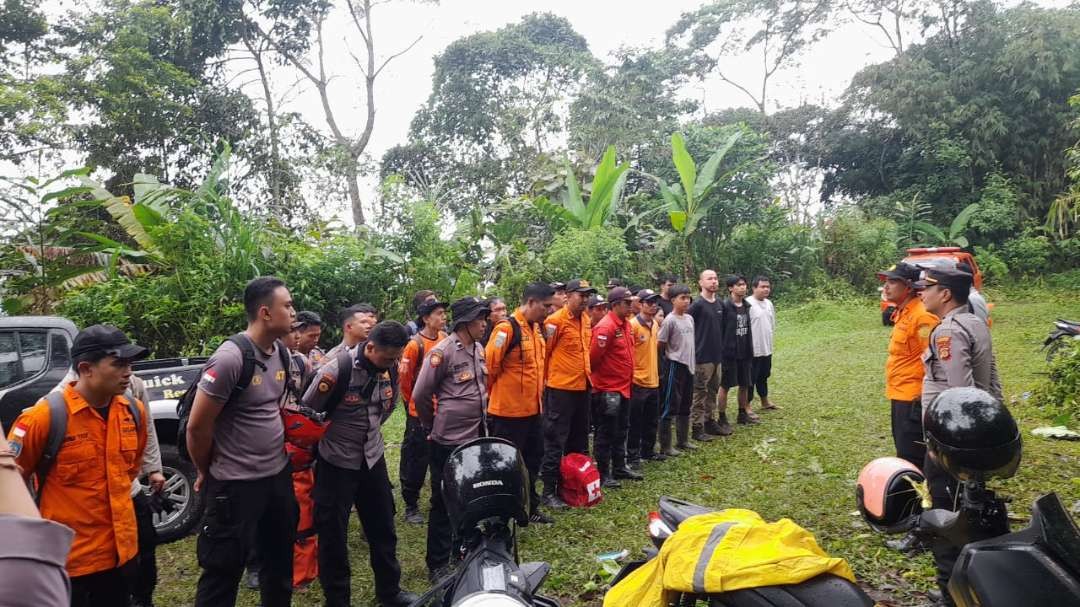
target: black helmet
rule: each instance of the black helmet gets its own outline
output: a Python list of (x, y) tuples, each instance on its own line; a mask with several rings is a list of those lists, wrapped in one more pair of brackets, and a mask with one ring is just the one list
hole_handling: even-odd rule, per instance
[(948, 473), (960, 480), (982, 480), (994, 477), (1009, 478), (1015, 474), (1021, 457), (1021, 436), (1014, 420), (1007, 408), (989, 393), (973, 387), (949, 388), (935, 398), (923, 414), (923, 427), (928, 451)]
[(526, 483), (527, 474), (522, 458), (512, 443), (498, 438), (486, 437), (473, 440), (460, 446), (452, 452), (443, 470), (443, 494), (446, 510), (454, 529), (460, 534), (473, 527), (481, 520), (492, 517), (514, 518), (521, 525), (528, 524)]

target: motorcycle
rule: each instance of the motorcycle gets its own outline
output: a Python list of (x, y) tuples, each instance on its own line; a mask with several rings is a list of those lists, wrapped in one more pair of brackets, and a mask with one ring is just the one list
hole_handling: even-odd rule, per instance
[[(1021, 452), (1020, 433), (1008, 409), (989, 394), (975, 388), (952, 388), (940, 394), (924, 412), (923, 423), (928, 452), (958, 483), (958, 509), (923, 509), (919, 488), (926, 481), (921, 471), (910, 463), (894, 457), (874, 459), (860, 472), (855, 493), (860, 514), (873, 529), (883, 533), (914, 532), (928, 541), (961, 549), (949, 576), (948, 593), (959, 607), (1010, 607), (1020, 605), (1080, 607), (1080, 531), (1054, 492), (1036, 499), (1028, 528), (1011, 533), (1005, 501), (985, 485), (992, 478), (1010, 478), (1018, 469)], [(708, 595), (680, 593), (668, 604), (677, 607), (692, 607), (704, 600), (709, 607), (819, 607), (872, 606), (875, 602), (857, 586), (840, 577), (822, 574), (798, 584), (759, 587)], [(712, 510), (684, 501), (664, 496), (658, 511), (649, 514), (648, 531), (654, 547), (646, 552), (646, 559), (626, 564), (612, 582), (612, 588), (658, 553), (662, 545), (689, 518)]]
[(1043, 350), (1046, 350), (1046, 360), (1051, 361), (1058, 351), (1069, 340), (1080, 340), (1080, 323), (1059, 318), (1054, 322), (1055, 328), (1050, 333), (1043, 343)]
[[(876, 603), (856, 585), (845, 579), (831, 574), (822, 574), (800, 583), (758, 587), (711, 594), (676, 593), (668, 604), (677, 607), (694, 607), (700, 601), (711, 607), (826, 607), (872, 607)], [(658, 555), (661, 547), (686, 519), (696, 515), (709, 513), (715, 510), (686, 501), (663, 495), (659, 501), (659, 509), (648, 516), (648, 534), (654, 547), (645, 550), (645, 559), (627, 562), (611, 581), (612, 588), (640, 567)]]
[(511, 443), (498, 438), (479, 438), (459, 447), (451, 454), (443, 472), (443, 497), (455, 533), (454, 571), (436, 581), (431, 589), (413, 603), (414, 607), (561, 607), (559, 601), (538, 595), (539, 590), (550, 571), (550, 565), (542, 562), (519, 563), (516, 531), (517, 525), (528, 525), (527, 473), (519, 453)]

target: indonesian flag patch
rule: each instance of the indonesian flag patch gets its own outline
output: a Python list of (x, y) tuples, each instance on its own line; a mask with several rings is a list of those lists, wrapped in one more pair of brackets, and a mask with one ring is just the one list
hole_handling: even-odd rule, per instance
[(208, 383), (214, 383), (216, 380), (216, 373), (213, 369), (209, 369), (204, 372), (202, 376), (202, 380)]
[(14, 438), (20, 439), (25, 436), (27, 431), (27, 427), (23, 423), (19, 423), (14, 426), (12, 430), (12, 434)]

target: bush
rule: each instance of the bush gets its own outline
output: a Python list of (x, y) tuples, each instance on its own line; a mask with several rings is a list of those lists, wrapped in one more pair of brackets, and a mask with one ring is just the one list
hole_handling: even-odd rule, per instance
[(543, 279), (550, 281), (557, 280), (564, 281), (576, 278), (583, 278), (602, 285), (610, 278), (619, 278), (630, 279), (627, 275), (631, 268), (631, 257), (624, 241), (620, 230), (608, 226), (591, 229), (569, 229), (553, 239), (544, 255)]
[(1009, 275), (1009, 267), (997, 252), (992, 244), (986, 248), (975, 246), (975, 260), (983, 276), (984, 284), (995, 285), (1001, 283)]
[(1002, 248), (1002, 259), (1013, 272), (1021, 275), (1040, 274), (1048, 271), (1053, 250), (1053, 246), (1047, 237), (1042, 235), (1036, 235), (1033, 229), (1029, 228), (1024, 230), (1022, 234), (1005, 242)]
[(1080, 421), (1080, 342), (1072, 340), (1063, 345), (1049, 365), (1048, 379), (1033, 391), (1032, 402), (1041, 409), (1057, 424), (1072, 425)]
[(985, 242), (993, 242), (1005, 235), (1012, 233), (1016, 230), (1019, 195), (1009, 179), (998, 173), (989, 174), (978, 201), (980, 210), (970, 218), (969, 228), (979, 236), (978, 241)]
[(868, 219), (858, 210), (846, 210), (836, 215), (825, 225), (823, 251), (825, 269), (831, 277), (846, 281), (862, 292), (869, 292), (878, 286), (876, 272), (899, 261), (900, 253), (896, 244), (897, 238), (896, 223), (887, 219)]
[(811, 284), (821, 265), (821, 241), (814, 236), (812, 229), (801, 225), (789, 223), (784, 210), (774, 205), (765, 212), (765, 222), (758, 224), (744, 224), (737, 227), (726, 244), (721, 265), (727, 271), (742, 273), (749, 280), (756, 275), (770, 276), (775, 296), (780, 296)]

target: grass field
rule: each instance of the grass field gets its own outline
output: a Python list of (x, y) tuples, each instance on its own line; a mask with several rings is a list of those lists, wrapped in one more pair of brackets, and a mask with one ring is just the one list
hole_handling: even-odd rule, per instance
[[(771, 388), (783, 410), (764, 414), (761, 426), (739, 427), (731, 438), (710, 443), (691, 455), (646, 466), (646, 480), (609, 493), (599, 507), (559, 514), (555, 525), (528, 528), (521, 533), (521, 558), (548, 561), (553, 569), (544, 591), (563, 600), (564, 605), (599, 605), (602, 594), (595, 554), (627, 547), (634, 554), (646, 544), (645, 517), (661, 495), (672, 495), (718, 508), (735, 507), (754, 509), (767, 519), (790, 518), (814, 532), (825, 551), (848, 560), (863, 585), (885, 604), (918, 605), (933, 582), (931, 557), (906, 558), (888, 550), (855, 513), (854, 481), (861, 466), (875, 457), (892, 454), (888, 403), (883, 396), (883, 367), (889, 330), (881, 326), (876, 301), (861, 306), (817, 303), (780, 311)], [(1025, 435), (1024, 456), (1018, 476), (992, 487), (1013, 498), (1011, 512), (1025, 518), (1035, 496), (1055, 490), (1075, 513), (1080, 509), (1080, 443), (1056, 442), (1030, 436), (1030, 429), (1047, 423), (1037, 410), (1027, 405), (1022, 395), (1039, 382), (1046, 363), (1037, 349), (1056, 316), (1080, 317), (1080, 300), (1074, 293), (1023, 301), (996, 300), (992, 335), (1006, 395)], [(158, 549), (161, 577), (156, 598), (159, 605), (191, 605), (198, 571), (194, 553), (194, 537)], [(405, 524), (398, 513), (399, 556), (404, 570), (404, 587), (419, 592), (425, 588), (424, 527)], [(355, 605), (372, 604), (373, 592), (366, 546), (355, 528), (349, 537), (353, 566), (353, 596)], [(385, 426), (390, 469), (396, 473), (403, 422), (400, 412)], [(294, 595), (293, 605), (321, 605), (318, 582)], [(257, 605), (257, 593), (244, 589), (239, 604)]]

